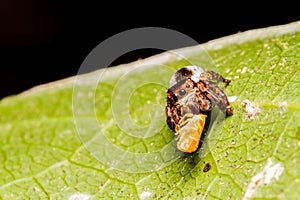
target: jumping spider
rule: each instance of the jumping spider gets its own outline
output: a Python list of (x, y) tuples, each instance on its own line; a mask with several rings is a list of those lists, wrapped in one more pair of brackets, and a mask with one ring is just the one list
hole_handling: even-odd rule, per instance
[(196, 151), (199, 145), (201, 135), (204, 128), (206, 116), (203, 112), (210, 111), (216, 106), (227, 116), (233, 115), (233, 111), (223, 90), (218, 86), (218, 82), (224, 82), (227, 86), (230, 82), (230, 80), (224, 78), (219, 74), (212, 71), (204, 71), (201, 67), (195, 66), (187, 66), (177, 71), (171, 78), (170, 83), (170, 87), (167, 92), (167, 105), (165, 109), (166, 117), (167, 117), (166, 121), (170, 129), (174, 130), (178, 138), (177, 148), (182, 151), (189, 153)]

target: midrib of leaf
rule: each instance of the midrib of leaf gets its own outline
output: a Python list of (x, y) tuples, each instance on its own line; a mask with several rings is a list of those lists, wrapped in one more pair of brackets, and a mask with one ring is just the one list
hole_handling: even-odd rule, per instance
[[(265, 107), (276, 108), (280, 107), (279, 103), (265, 102), (258, 102), (258, 105), (262, 107)], [(292, 103), (290, 103), (286, 106), (284, 106), (284, 109), (289, 109), (297, 111), (300, 111), (300, 104)]]
[[(260, 106), (258, 107), (273, 108), (278, 108), (279, 110), (280, 106), (281, 105), (279, 104), (283, 102), (280, 102), (275, 103), (271, 101), (267, 102), (268, 101), (255, 101), (255, 105)], [(300, 111), (300, 104), (292, 103), (291, 103), (287, 104), (287, 105), (282, 108), (284, 109), (288, 109), (296, 111)], [(237, 107), (241, 106), (242, 102), (243, 101), (234, 101), (236, 102), (232, 102), (231, 105), (235, 106), (233, 107)]]

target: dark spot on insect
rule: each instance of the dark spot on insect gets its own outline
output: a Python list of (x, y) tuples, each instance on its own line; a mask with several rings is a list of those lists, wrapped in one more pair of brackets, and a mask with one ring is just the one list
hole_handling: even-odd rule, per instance
[(173, 94), (172, 97), (173, 97), (175, 101), (179, 99), (178, 98), (177, 94)]
[(184, 96), (186, 93), (187, 92), (183, 89), (182, 88), (179, 92), (180, 97), (181, 96)]
[(186, 84), (186, 88), (190, 88), (190, 85), (188, 84)]
[(209, 171), (211, 169), (211, 165), (208, 163), (204, 166), (203, 171), (204, 173), (205, 171), (205, 173)]

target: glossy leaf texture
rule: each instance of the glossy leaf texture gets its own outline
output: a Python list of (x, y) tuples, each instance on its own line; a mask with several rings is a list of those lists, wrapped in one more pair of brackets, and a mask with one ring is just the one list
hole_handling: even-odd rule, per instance
[[(245, 32), (215, 40), (202, 45), (193, 46), (164, 53), (139, 61), (70, 78), (34, 88), (21, 94), (3, 99), (0, 103), (0, 198), (5, 199), (94, 199), (106, 198), (131, 199), (246, 199), (265, 198), (294, 199), (300, 195), (300, 95), (300, 22), (290, 24)], [(234, 115), (215, 123), (211, 122), (212, 126), (207, 132), (202, 149), (192, 154), (184, 154), (177, 151), (175, 135), (166, 125), (164, 110), (169, 79), (177, 69), (190, 64), (199, 65), (206, 69), (212, 69), (232, 80), (229, 86), (223, 89), (233, 101)], [(261, 109), (254, 118), (249, 118), (241, 103), (247, 99)]]

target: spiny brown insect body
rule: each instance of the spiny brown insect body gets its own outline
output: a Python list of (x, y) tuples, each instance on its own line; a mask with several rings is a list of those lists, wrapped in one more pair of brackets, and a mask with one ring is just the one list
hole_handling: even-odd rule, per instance
[(202, 132), (204, 128), (206, 116), (203, 112), (210, 111), (216, 106), (225, 113), (226, 117), (232, 115), (233, 111), (223, 90), (218, 86), (218, 82), (224, 82), (227, 86), (230, 82), (230, 80), (224, 78), (219, 74), (212, 71), (205, 71), (201, 68), (197, 66), (187, 66), (177, 71), (171, 78), (170, 83), (170, 87), (167, 92), (167, 105), (165, 109), (168, 127), (175, 132), (178, 138), (177, 148), (182, 151), (190, 153), (196, 151), (199, 145)]

